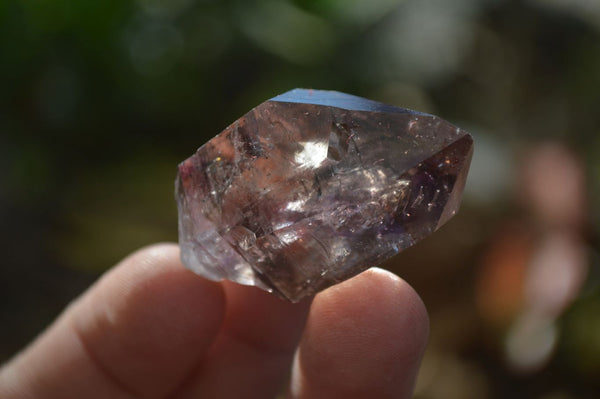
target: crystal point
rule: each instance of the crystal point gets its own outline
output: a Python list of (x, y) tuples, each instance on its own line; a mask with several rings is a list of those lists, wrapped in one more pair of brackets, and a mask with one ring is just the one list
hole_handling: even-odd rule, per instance
[(296, 301), (355, 275), (371, 266), (378, 264), (429, 235), (455, 214), (458, 209), (473, 149), (472, 137), (462, 130), (435, 116), (391, 106), (339, 92), (295, 89), (262, 103), (232, 124), (179, 165), (176, 190), (179, 214), (179, 232), (182, 260), (185, 266), (204, 277), (214, 280), (228, 279), (243, 284), (256, 286)]

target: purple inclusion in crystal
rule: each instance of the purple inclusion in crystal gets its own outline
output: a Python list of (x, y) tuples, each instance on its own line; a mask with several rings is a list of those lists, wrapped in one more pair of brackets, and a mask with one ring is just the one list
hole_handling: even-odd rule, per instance
[(219, 280), (225, 279), (262, 288), (294, 301), (351, 277), (372, 266), (376, 265), (432, 233), (454, 215), (458, 209), (472, 153), (473, 143), (470, 135), (438, 117), (391, 106), (339, 92), (295, 89), (262, 103), (232, 124), (179, 165), (176, 190), (179, 213), (179, 234), (182, 260), (185, 266), (208, 279)]

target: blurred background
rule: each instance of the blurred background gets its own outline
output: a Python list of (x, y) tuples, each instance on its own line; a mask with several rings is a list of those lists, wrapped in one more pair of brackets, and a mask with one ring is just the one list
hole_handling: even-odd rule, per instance
[(431, 338), (416, 391), (416, 398), (597, 398), (600, 391), (600, 285), (599, 223), (600, 171), (600, 2), (592, 0), (276, 0), (252, 1), (178, 0), (32, 1), (0, 0), (0, 242), (3, 260), (0, 266), (0, 362), (7, 360), (52, 321), (62, 308), (109, 267), (136, 248), (157, 241), (176, 241), (176, 209), (172, 191), (176, 164), (252, 107), (273, 96), (295, 87), (334, 89), (438, 115), (473, 133), (475, 152), (461, 212), (439, 232), (386, 264), (420, 292), (431, 314)]

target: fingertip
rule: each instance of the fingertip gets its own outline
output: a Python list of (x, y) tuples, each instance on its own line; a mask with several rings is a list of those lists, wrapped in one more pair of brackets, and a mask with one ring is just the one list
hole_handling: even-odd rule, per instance
[(395, 274), (384, 269), (373, 267), (353, 278), (330, 288), (316, 296), (311, 311), (311, 317), (314, 311), (316, 316), (313, 321), (326, 328), (327, 324), (334, 324), (342, 322), (376, 327), (375, 332), (396, 334), (401, 332), (404, 339), (411, 339), (412, 343), (407, 349), (424, 350), (429, 333), (429, 318), (425, 305), (420, 297), (408, 283)]
[(429, 331), (428, 316), (423, 302), (412, 288), (403, 280), (391, 273), (381, 269), (372, 269), (327, 290), (316, 296), (313, 302), (305, 331), (297, 357), (294, 373), (293, 395), (300, 397), (410, 397), (414, 384), (419, 364), (426, 344)]
[(389, 296), (388, 300), (392, 303), (396, 300), (396, 309), (398, 317), (403, 317), (401, 324), (403, 326), (412, 326), (412, 328), (406, 330), (412, 332), (413, 336), (412, 339), (414, 344), (413, 348), (419, 352), (421, 357), (425, 349), (428, 339), (430, 330), (429, 315), (425, 304), (422, 299), (410, 284), (395, 274), (385, 269), (375, 267), (366, 271), (366, 277), (371, 277), (372, 290), (376, 290), (378, 286), (383, 287)]

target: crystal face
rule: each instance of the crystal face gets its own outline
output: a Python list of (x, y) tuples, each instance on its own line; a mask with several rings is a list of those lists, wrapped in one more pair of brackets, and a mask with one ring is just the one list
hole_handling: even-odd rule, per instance
[(189, 158), (179, 165), (176, 188), (179, 216), (179, 235), (182, 263), (196, 273), (213, 280), (225, 279), (262, 288), (294, 301), (349, 278), (370, 267), (376, 265), (432, 233), (454, 215), (458, 209), (474, 145), (470, 135), (438, 117), (391, 106), (339, 92), (296, 89), (260, 104), (201, 147)]

